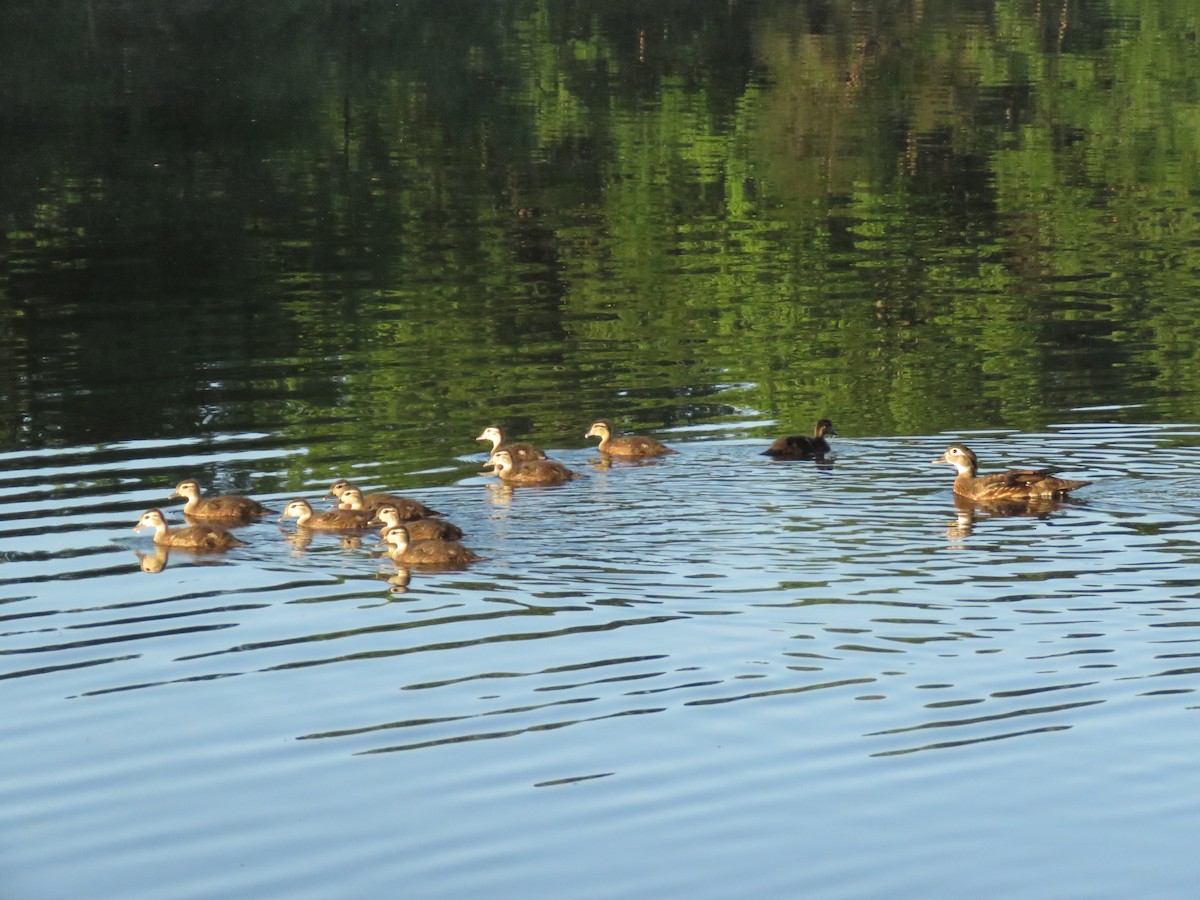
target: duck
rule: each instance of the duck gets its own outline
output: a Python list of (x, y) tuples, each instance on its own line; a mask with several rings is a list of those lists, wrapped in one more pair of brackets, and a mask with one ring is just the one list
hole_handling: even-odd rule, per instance
[(761, 454), (778, 459), (799, 459), (820, 458), (829, 452), (830, 446), (825, 436), (839, 436), (831, 420), (823, 418), (818, 420), (815, 426), (813, 436), (792, 435), (781, 437), (774, 441), (770, 447)]
[(380, 530), (380, 536), (385, 539), (390, 530), (402, 524), (406, 527), (412, 540), (416, 541), (427, 540), (456, 540), (464, 536), (459, 527), (444, 519), (431, 519), (403, 520), (396, 506), (389, 504), (385, 504), (374, 511), (375, 517), (371, 524), (381, 523), (385, 526)]
[(1053, 470), (1013, 470), (976, 477), (978, 465), (976, 454), (962, 443), (952, 443), (941, 457), (932, 460), (930, 464), (946, 464), (954, 466), (957, 472), (953, 488), (955, 494), (973, 501), (986, 503), (1043, 502), (1063, 498), (1071, 491), (1090, 485), (1091, 481), (1071, 480), (1055, 477)]
[(456, 540), (412, 540), (407, 525), (401, 524), (388, 530), (385, 541), (391, 545), (390, 556), (398, 566), (424, 565), (435, 566), (461, 566), (484, 559)]
[(203, 550), (225, 550), (246, 544), (220, 526), (209, 524), (199, 524), (187, 526), (176, 530), (171, 530), (161, 510), (153, 508), (144, 512), (133, 530), (137, 532), (144, 528), (149, 527), (154, 529), (153, 541), (157, 545), (161, 546)]
[(544, 485), (556, 485), (574, 479), (584, 477), (573, 472), (560, 463), (548, 459), (532, 460), (524, 462), (517, 462), (508, 450), (502, 449), (494, 452), (490, 462), (494, 472), (502, 482), (513, 485), (539, 486)]
[(236, 495), (226, 495), (203, 497), (199, 482), (195, 479), (187, 479), (177, 484), (170, 498), (183, 497), (187, 501), (182, 511), (185, 516), (197, 518), (237, 520), (246, 520), (273, 512), (262, 504), (248, 497)]
[(584, 437), (601, 437), (597, 450), (602, 454), (623, 459), (643, 459), (673, 454), (677, 452), (653, 438), (637, 435), (613, 437), (611, 424), (606, 420), (596, 420)]
[[(442, 516), (442, 512), (429, 508), (417, 500), (389, 493), (361, 493), (361, 505), (363, 509), (373, 510), (382, 505), (389, 504), (396, 506), (404, 520)], [(339, 479), (332, 484), (326, 499), (333, 498), (341, 504), (344, 491), (355, 486), (347, 480)], [(349, 508), (342, 504), (341, 508)]]
[(480, 441), (490, 441), (492, 445), (489, 455), (489, 459), (494, 456), (497, 451), (503, 449), (508, 451), (516, 462), (546, 459), (547, 455), (543, 450), (529, 443), (508, 443), (504, 430), (498, 425), (487, 426), (475, 440)]
[(366, 510), (333, 509), (314, 512), (307, 500), (295, 499), (288, 503), (279, 519), (295, 517), (299, 528), (322, 530), (363, 530), (368, 528), (374, 514)]

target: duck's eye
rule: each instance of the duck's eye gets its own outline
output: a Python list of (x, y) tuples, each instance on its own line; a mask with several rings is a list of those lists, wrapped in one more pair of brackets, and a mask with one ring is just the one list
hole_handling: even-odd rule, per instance
[(960, 451), (956, 448), (952, 448), (950, 451), (951, 455), (955, 455), (955, 456), (959, 455)]

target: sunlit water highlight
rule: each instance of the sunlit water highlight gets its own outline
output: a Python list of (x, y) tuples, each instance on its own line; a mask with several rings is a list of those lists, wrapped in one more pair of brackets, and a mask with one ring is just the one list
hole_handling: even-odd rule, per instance
[[(590, 448), (552, 452), (587, 477), (564, 487), (507, 489), (474, 472), (482, 457), (466, 458), (455, 484), (408, 491), (459, 522), (484, 560), (461, 572), (414, 572), (403, 590), (374, 542), (317, 533), (308, 544), (271, 519), (238, 530), (249, 545), (218, 557), (159, 552), (130, 530), (144, 508), (169, 505), (174, 474), (219, 455), (240, 476), (216, 488), (248, 490), (278, 510), (295, 491), (256, 491), (285, 458), (304, 452), (257, 435), (228, 435), (214, 446), (145, 444), (6, 455), (0, 489), (0, 680), (5, 692), (2, 884), (8, 896), (187, 897), (224, 895), (379, 896), (411, 884), (413, 895), (595, 896), (724, 896), (735, 881), (748, 893), (833, 896), (946, 895), (945, 885), (1025, 892), (1035, 871), (1039, 896), (1118, 895), (1154, 884), (1159, 896), (1183, 889), (1186, 836), (1197, 823), (1193, 757), (1200, 650), (1196, 428), (1077, 424), (1038, 434), (987, 433), (878, 438), (843, 436), (827, 462), (773, 462), (761, 456), (768, 432), (753, 421), (722, 432), (684, 429), (665, 436), (681, 453), (655, 463), (602, 465)], [(1036, 515), (1002, 515), (956, 507), (948, 468), (928, 465), (952, 438), (970, 442), (986, 471), (1036, 462), (1096, 481), (1073, 502)], [(1116, 837), (1134, 843), (1119, 855), (1098, 851)], [(314, 476), (302, 493), (316, 500), (329, 485)]]

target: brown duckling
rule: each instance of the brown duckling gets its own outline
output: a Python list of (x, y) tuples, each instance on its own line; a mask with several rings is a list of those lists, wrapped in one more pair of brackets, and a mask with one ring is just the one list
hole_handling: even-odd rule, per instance
[[(382, 505), (388, 504), (395, 505), (405, 520), (439, 516), (443, 513), (428, 507), (416, 500), (389, 493), (361, 493), (361, 509), (373, 510)], [(344, 492), (353, 486), (348, 480), (340, 479), (331, 485), (327, 498), (332, 497), (341, 504)], [(349, 508), (344, 504), (340, 508)]]
[(498, 425), (493, 425), (486, 428), (475, 440), (480, 441), (488, 440), (492, 443), (489, 458), (493, 457), (498, 450), (503, 449), (508, 451), (516, 462), (532, 461), (547, 458), (546, 452), (529, 443), (508, 443), (503, 429)]
[(506, 484), (534, 486), (541, 485), (556, 485), (582, 476), (568, 469), (560, 463), (547, 459), (516, 462), (508, 450), (499, 450), (494, 452), (490, 462), (495, 474)]
[(455, 540), (411, 540), (407, 525), (398, 525), (388, 531), (384, 541), (391, 545), (390, 556), (397, 565), (412, 566), (461, 566), (484, 558)]
[(825, 440), (826, 436), (838, 436), (833, 424), (828, 418), (821, 418), (816, 424), (813, 436), (793, 435), (778, 438), (762, 455), (767, 455), (777, 459), (798, 459), (821, 458), (830, 451), (830, 444)]
[(624, 459), (642, 459), (672, 454), (677, 452), (653, 438), (637, 435), (613, 437), (611, 424), (606, 420), (596, 420), (584, 437), (600, 437), (599, 452), (608, 456)]
[(155, 507), (143, 513), (133, 531), (138, 531), (147, 526), (155, 530), (153, 540), (156, 545), (203, 550), (225, 550), (246, 544), (224, 529), (216, 525), (202, 524), (193, 525), (174, 530), (170, 529), (162, 512)]
[(456, 540), (464, 536), (459, 527), (444, 519), (431, 519), (403, 520), (395, 506), (386, 503), (375, 510), (375, 517), (371, 524), (381, 523), (385, 526), (380, 531), (381, 538), (386, 538), (388, 532), (403, 523), (413, 541), (430, 540)]
[(1064, 497), (1068, 492), (1093, 483), (1089, 481), (1069, 480), (1055, 477), (1053, 470), (1013, 470), (976, 477), (978, 465), (976, 454), (960, 442), (950, 445), (943, 455), (931, 463), (953, 465), (958, 473), (954, 482), (954, 494), (982, 503), (1042, 502)]
[(282, 519), (292, 517), (297, 518), (297, 526), (301, 528), (321, 530), (362, 530), (368, 528), (374, 514), (366, 510), (333, 509), (315, 512), (307, 501), (300, 499), (290, 501), (279, 518)]
[(194, 479), (186, 479), (177, 485), (170, 498), (184, 497), (187, 501), (182, 511), (186, 517), (233, 520), (248, 520), (258, 516), (274, 512), (251, 498), (235, 495), (224, 495), (208, 497), (202, 497), (199, 482)]

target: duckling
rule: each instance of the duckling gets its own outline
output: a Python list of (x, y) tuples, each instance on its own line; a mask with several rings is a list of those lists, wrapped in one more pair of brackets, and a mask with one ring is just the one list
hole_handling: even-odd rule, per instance
[(399, 511), (394, 505), (386, 504), (375, 509), (375, 518), (371, 524), (380, 523), (384, 525), (380, 532), (381, 538), (385, 538), (390, 530), (404, 523), (412, 541), (428, 540), (456, 540), (464, 536), (462, 530), (452, 523), (443, 519), (421, 519), (405, 521), (401, 518)]
[(369, 524), (373, 517), (373, 513), (365, 510), (332, 509), (315, 513), (309, 503), (301, 498), (289, 502), (279, 519), (293, 517), (297, 519), (297, 526), (301, 528), (323, 530), (361, 530), (369, 528)]
[[(413, 499), (389, 493), (367, 493), (361, 495), (362, 509), (373, 510), (384, 504), (390, 504), (396, 506), (404, 520), (442, 516), (441, 512), (432, 509)], [(341, 503), (343, 492), (354, 486), (347, 480), (341, 479), (333, 483), (326, 498), (332, 497)], [(343, 509), (348, 507), (341, 505)]]
[(958, 472), (954, 482), (954, 493), (971, 500), (987, 503), (1022, 502), (1041, 502), (1064, 497), (1068, 492), (1093, 483), (1089, 481), (1069, 480), (1055, 477), (1053, 470), (1014, 470), (977, 477), (978, 462), (975, 453), (961, 443), (952, 443), (940, 458), (932, 460), (932, 464), (952, 464)]
[(516, 462), (532, 461), (547, 458), (546, 453), (539, 448), (529, 443), (507, 443), (505, 433), (500, 425), (493, 425), (486, 428), (475, 440), (480, 441), (488, 440), (493, 444), (489, 453), (489, 458), (493, 457), (498, 450), (503, 449), (507, 450)]
[(274, 512), (251, 498), (235, 495), (225, 495), (209, 497), (202, 497), (199, 482), (194, 479), (186, 479), (176, 486), (171, 498), (184, 497), (187, 501), (182, 511), (184, 515), (196, 518), (239, 520), (248, 520), (258, 516)]
[(138, 531), (147, 526), (155, 530), (153, 540), (156, 545), (204, 550), (225, 550), (246, 544), (224, 529), (216, 525), (204, 524), (191, 525), (172, 531), (169, 527), (162, 512), (156, 507), (143, 513), (133, 531)]
[(452, 540), (427, 540), (415, 541), (410, 539), (407, 525), (398, 525), (389, 530), (384, 540), (391, 545), (390, 556), (397, 565), (457, 566), (484, 559), (460, 543)]
[(813, 436), (793, 435), (778, 438), (763, 454), (779, 459), (799, 459), (820, 458), (829, 452), (830, 446), (824, 437), (838, 435), (832, 422), (826, 418), (821, 418), (816, 424)]
[(600, 437), (599, 452), (605, 455), (624, 459), (641, 459), (672, 454), (678, 452), (652, 438), (636, 435), (613, 437), (611, 424), (606, 420), (596, 420), (584, 437)]
[(519, 463), (514, 460), (510, 451), (501, 449), (494, 452), (490, 462), (495, 474), (504, 482), (514, 485), (556, 485), (582, 476), (568, 469), (560, 463), (548, 459), (534, 460)]

